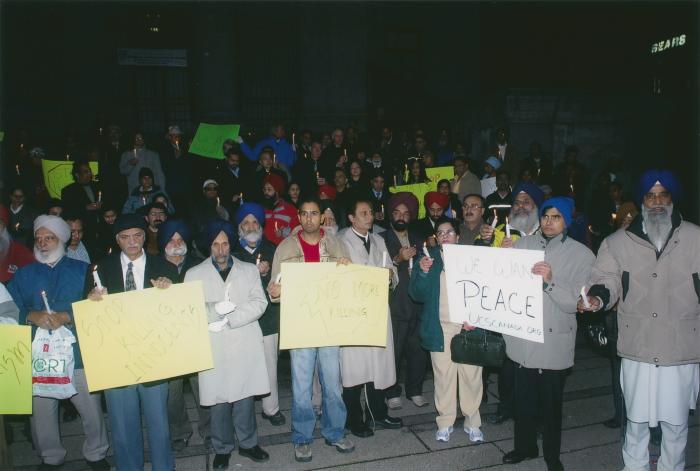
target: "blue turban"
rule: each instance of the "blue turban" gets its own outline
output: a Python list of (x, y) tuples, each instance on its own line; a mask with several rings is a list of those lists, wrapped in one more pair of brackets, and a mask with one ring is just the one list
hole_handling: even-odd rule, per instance
[(158, 245), (161, 251), (164, 252), (166, 246), (176, 232), (177, 232), (187, 245), (191, 240), (192, 234), (190, 228), (184, 220), (180, 219), (169, 219), (158, 226), (158, 232), (157, 237)]
[(564, 220), (566, 227), (569, 227), (571, 223), (575, 205), (573, 199), (569, 197), (557, 196), (546, 200), (540, 210), (540, 216), (544, 215), (546, 210), (553, 207), (560, 212)]
[(236, 228), (238, 227), (244, 218), (251, 214), (257, 219), (259, 225), (263, 227), (265, 223), (265, 215), (264, 208), (260, 204), (247, 202), (241, 205), (237, 211), (236, 211), (234, 219)]
[(236, 232), (230, 222), (220, 219), (209, 220), (204, 231), (206, 235), (207, 248), (210, 248), (213, 242), (222, 231), (226, 234), (230, 245), (233, 245), (237, 239)]
[(641, 204), (645, 194), (658, 182), (670, 193), (674, 202), (679, 201), (681, 196), (681, 185), (674, 173), (669, 170), (657, 169), (652, 169), (645, 172), (640, 178), (637, 187), (637, 201)]
[(520, 192), (524, 192), (530, 196), (533, 200), (535, 204), (540, 209), (544, 200), (544, 194), (540, 188), (536, 185), (530, 182), (519, 182), (515, 187), (512, 192), (512, 196), (514, 200)]
[(494, 170), (498, 170), (501, 167), (502, 163), (500, 159), (494, 156), (490, 156), (487, 160), (486, 158), (485, 164), (489, 164)]

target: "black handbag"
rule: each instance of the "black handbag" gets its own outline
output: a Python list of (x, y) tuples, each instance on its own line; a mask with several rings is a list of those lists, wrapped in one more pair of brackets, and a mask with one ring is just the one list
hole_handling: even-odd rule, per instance
[(451, 358), (454, 363), (468, 364), (485, 367), (501, 367), (506, 355), (506, 346), (503, 338), (500, 334), (479, 328), (470, 331), (463, 330), (452, 338), (450, 346), (451, 350)]

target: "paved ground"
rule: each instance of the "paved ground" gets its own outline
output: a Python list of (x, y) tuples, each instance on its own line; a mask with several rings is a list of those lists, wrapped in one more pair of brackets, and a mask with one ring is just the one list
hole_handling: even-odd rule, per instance
[[(511, 466), (502, 465), (502, 455), (513, 448), (513, 423), (509, 422), (497, 426), (484, 424), (485, 444), (472, 445), (462, 430), (460, 418), (449, 443), (435, 442), (435, 411), (433, 405), (418, 409), (406, 400), (402, 409), (393, 414), (403, 417), (405, 426), (400, 430), (378, 430), (373, 438), (361, 439), (353, 437), (357, 450), (353, 453), (344, 455), (323, 444), (323, 440), (316, 440), (313, 445), (313, 462), (302, 465), (294, 461), (289, 424), (291, 391), (288, 360), (282, 357), (280, 367), (280, 383), (281, 407), (288, 420), (286, 425), (276, 428), (258, 417), (260, 443), (270, 454), (270, 462), (263, 464), (256, 464), (234, 453), (231, 458), (230, 470), (256, 469), (265, 470), (308, 470), (331, 469), (360, 471), (365, 470), (465, 470), (488, 469), (496, 471), (525, 471), (546, 469), (542, 458)], [(566, 383), (564, 409), (564, 425), (561, 460), (567, 470), (591, 471), (620, 470), (622, 466), (620, 451), (620, 431), (606, 428), (601, 423), (612, 415), (609, 361), (584, 346), (577, 348), (576, 364)], [(193, 438), (189, 446), (177, 455), (177, 471), (210, 470), (214, 454), (205, 448), (201, 440)], [(40, 462), (30, 444), (22, 434), (22, 423), (15, 421), (11, 423), (15, 441), (10, 447), (16, 470), (27, 471), (35, 469)], [(61, 425), (68, 453), (65, 471), (88, 469), (81, 456), (82, 430), (79, 420)], [(688, 441), (686, 468), (700, 470), (700, 455), (698, 417), (697, 413), (691, 419)], [(493, 382), (489, 386), (489, 402), (481, 407), (482, 414), (493, 411), (498, 400)], [(424, 387), (426, 397), (432, 401), (433, 391), (432, 380), (428, 380)], [(197, 418), (192, 396), (188, 395), (190, 416), (193, 421)]]

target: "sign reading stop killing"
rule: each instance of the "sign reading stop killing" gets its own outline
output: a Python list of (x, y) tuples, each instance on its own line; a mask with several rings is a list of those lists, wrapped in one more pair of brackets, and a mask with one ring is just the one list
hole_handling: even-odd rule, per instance
[(457, 323), (468, 323), (473, 326), (532, 341), (543, 343), (543, 281), (541, 276), (532, 274), (531, 270), (534, 264), (544, 260), (544, 251), (456, 245), (443, 245), (450, 321)]

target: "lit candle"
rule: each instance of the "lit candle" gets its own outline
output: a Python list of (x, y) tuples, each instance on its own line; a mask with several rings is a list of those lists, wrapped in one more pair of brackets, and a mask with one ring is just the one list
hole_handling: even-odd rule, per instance
[(295, 133), (292, 133), (292, 144), (294, 147), (295, 143)]
[(276, 155), (277, 154), (273, 153), (273, 165), (276, 164)]
[(216, 201), (217, 199), (217, 207), (220, 206), (220, 199), (217, 195)]
[(17, 176), (20, 176), (20, 171), (18, 163), (16, 166), (15, 164), (15, 168)]
[(135, 158), (137, 158), (137, 149), (135, 148), (133, 149), (134, 157)]
[(427, 248), (427, 244), (425, 241), (423, 247), (423, 252), (425, 256), (426, 257), (430, 258), (430, 255)]
[(70, 159), (70, 154), (66, 154), (66, 159), (64, 160), (69, 161)]
[(15, 232), (18, 232), (20, 228), (20, 224), (19, 222), (15, 224)]
[(259, 266), (260, 262), (261, 255), (259, 252), (256, 259), (256, 266)]
[(20, 149), (24, 150), (22, 149), (24, 149), (24, 145), (22, 142), (20, 145)]
[(384, 211), (384, 206), (385, 205), (381, 204), (381, 212), (383, 215)]
[(395, 188), (397, 185), (397, 178), (395, 174), (393, 177), (394, 185)]
[(241, 205), (244, 204), (243, 194), (241, 191), (240, 196), (240, 203)]
[(409, 258), (409, 272), (412, 271), (413, 267), (413, 258), (411, 258), (413, 257)]
[(585, 308), (590, 308), (591, 306), (587, 298), (587, 296), (585, 290), (585, 286), (582, 286), (580, 293), (583, 303)]
[(347, 152), (346, 148), (343, 149), (344, 155), (346, 158), (347, 156)]
[(99, 135), (102, 136), (103, 134), (103, 129), (101, 126), (99, 129)]
[(573, 184), (570, 184), (570, 187), (571, 193), (574, 193), (574, 188)]
[(275, 221), (275, 230), (277, 233), (278, 229), (278, 224), (276, 220)]
[(110, 254), (112, 253), (112, 247), (109, 247), (107, 253)]
[(615, 223), (616, 219), (617, 219), (617, 215), (616, 213), (612, 213), (611, 215), (613, 223)]
[(142, 196), (142, 205), (145, 206), (146, 204), (146, 200), (145, 196)]
[(507, 215), (506, 218), (505, 227), (506, 233), (506, 237), (509, 238), (511, 237), (511, 233), (509, 223)]
[(92, 273), (94, 281), (94, 283), (98, 290), (101, 291), (103, 290), (103, 286), (100, 279), (97, 269), (97, 265), (95, 265), (93, 270)]
[(498, 220), (497, 213), (495, 209), (493, 210), (494, 216), (494, 217), (491, 224), (491, 227), (494, 228), (497, 226)]
[(320, 175), (318, 171), (316, 173), (316, 178), (319, 179), (320, 177)]
[(102, 192), (100, 191), (98, 191), (98, 202), (101, 202), (102, 196)]
[(387, 259), (387, 252), (385, 251), (383, 251), (382, 263), (382, 267), (386, 267)]
[(181, 150), (179, 148), (179, 141), (177, 140), (176, 139), (174, 143), (175, 145), (177, 151)]
[(45, 309), (48, 313), (52, 313), (52, 311), (49, 305), (47, 297), (46, 292), (42, 290), (41, 292), (41, 296), (45, 307)]

